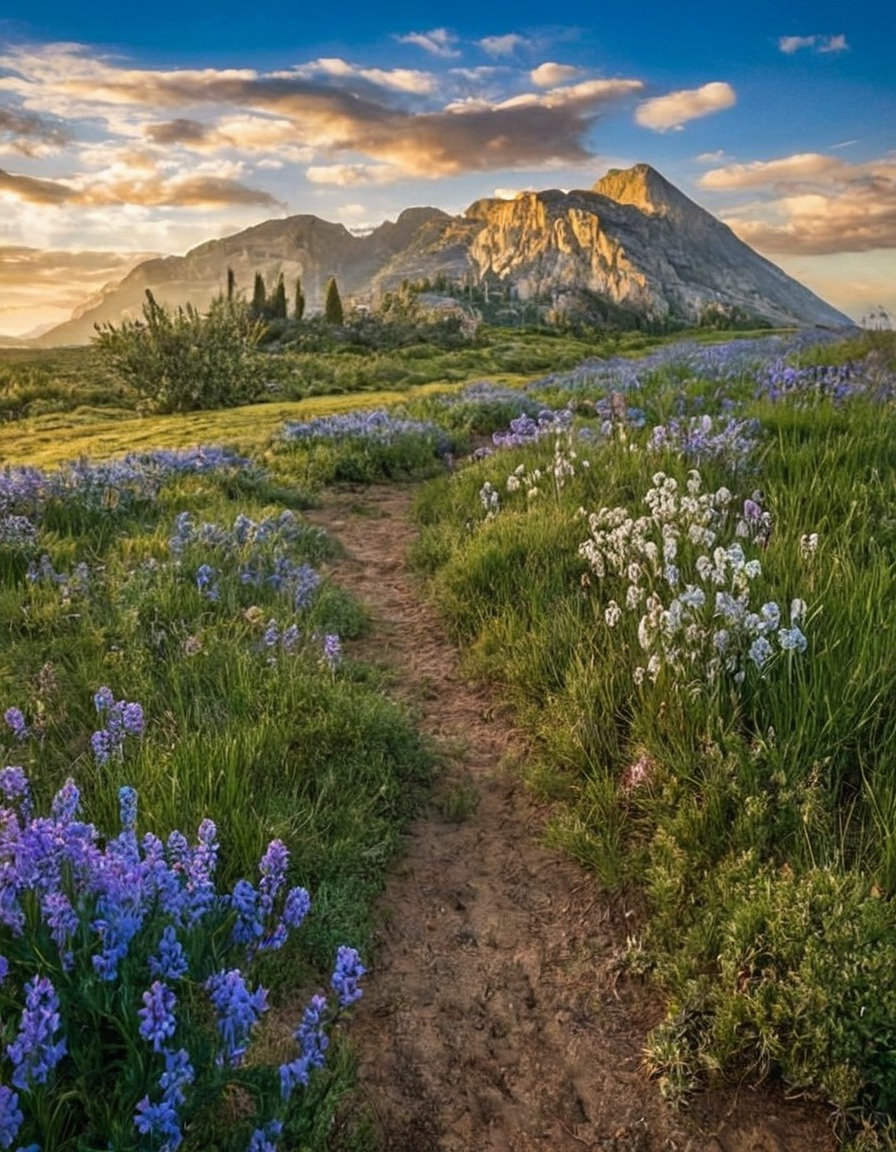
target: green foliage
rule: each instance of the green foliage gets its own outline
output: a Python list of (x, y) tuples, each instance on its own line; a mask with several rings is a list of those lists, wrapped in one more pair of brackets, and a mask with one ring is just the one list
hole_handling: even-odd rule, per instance
[(306, 302), (302, 287), (301, 277), (297, 277), (295, 285), (294, 300), (294, 318), (296, 322), (300, 322), (304, 316), (305, 306)]
[(266, 296), (266, 290), (263, 275), (259, 272), (255, 272), (253, 295), (250, 307), (250, 314), (254, 319), (259, 320), (264, 317), (266, 310), (267, 303)]
[(328, 324), (340, 326), (344, 323), (344, 312), (335, 277), (331, 277), (328, 282), (325, 293), (324, 316)]
[(251, 319), (244, 305), (218, 296), (203, 315), (190, 304), (172, 310), (158, 303), (148, 289), (142, 320), (124, 320), (119, 327), (109, 323), (98, 327), (94, 345), (106, 365), (117, 377), (135, 389), (147, 410), (162, 413), (186, 412), (199, 409), (234, 406), (251, 400), (258, 390), (259, 366), (255, 350), (262, 329)]
[(267, 307), (266, 314), (269, 319), (276, 320), (286, 320), (287, 316), (287, 302), (285, 286), (283, 274), (280, 273), (276, 286)]
[[(639, 373), (636, 404), (646, 412), (647, 429), (625, 427), (600, 440), (591, 421), (587, 378), (572, 398), (559, 382), (551, 391), (554, 403), (574, 401), (593, 434), (575, 445), (591, 466), (564, 473), (552, 440), (497, 453), (425, 488), (417, 509), (423, 530), (414, 554), (476, 675), (500, 684), (540, 749), (537, 786), (560, 806), (551, 835), (613, 888), (638, 887), (651, 913), (643, 936), (632, 944), (631, 964), (651, 973), (669, 997), (668, 1017), (649, 1042), (648, 1059), (666, 1094), (678, 1099), (720, 1072), (751, 1080), (778, 1074), (797, 1090), (820, 1095), (852, 1122), (887, 1124), (896, 1114), (896, 914), (896, 797), (892, 769), (896, 661), (889, 607), (896, 597), (896, 423), (885, 343), (871, 337), (801, 354), (800, 364), (822, 367), (868, 354), (862, 368), (836, 378), (866, 381), (866, 394), (833, 401), (811, 384), (791, 398), (755, 401), (755, 379), (699, 380), (692, 364)], [(625, 615), (609, 624), (632, 576), (599, 575), (577, 552), (590, 530), (578, 510), (623, 507), (631, 517), (648, 512), (641, 500), (657, 472), (675, 470), (681, 488), (696, 463), (706, 489), (727, 486), (738, 510), (759, 489), (773, 527), (757, 555), (755, 606), (774, 599), (783, 607), (804, 598), (807, 652), (779, 651), (761, 671), (748, 662), (742, 682), (710, 680), (701, 660), (637, 680), (653, 641)], [(647, 450), (650, 423), (677, 413), (713, 413), (721, 405), (760, 422), (760, 449), (748, 459), (684, 459), (675, 449)], [(681, 537), (674, 562), (687, 584), (692, 538)], [(537, 472), (539, 495), (527, 499), (524, 480)]]

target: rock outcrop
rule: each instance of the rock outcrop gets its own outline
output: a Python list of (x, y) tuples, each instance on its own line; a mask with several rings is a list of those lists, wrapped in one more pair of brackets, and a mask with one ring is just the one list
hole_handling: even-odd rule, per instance
[(308, 215), (270, 220), (232, 236), (201, 245), (184, 256), (150, 260), (138, 265), (122, 282), (41, 339), (46, 344), (87, 342), (97, 324), (139, 314), (147, 287), (161, 301), (171, 304), (191, 302), (202, 308), (224, 287), (229, 266), (243, 290), (250, 292), (256, 270), (262, 272), (270, 286), (281, 272), (290, 286), (301, 275), (309, 310), (320, 308), (327, 279), (335, 275), (343, 298), (373, 299), (405, 280), (499, 285), (507, 297), (557, 311), (583, 312), (603, 306), (647, 321), (696, 323), (709, 309), (780, 325), (850, 325), (851, 321), (738, 239), (728, 227), (694, 203), (647, 164), (623, 171), (611, 170), (589, 190), (525, 192), (510, 200), (480, 199), (457, 218), (434, 208), (412, 208), (361, 237), (343, 227)]

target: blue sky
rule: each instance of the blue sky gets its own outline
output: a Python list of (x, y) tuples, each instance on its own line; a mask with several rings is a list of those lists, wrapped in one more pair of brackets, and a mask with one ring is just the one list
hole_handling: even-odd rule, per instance
[(175, 253), (272, 216), (309, 212), (362, 229), (420, 203), (457, 211), (481, 196), (510, 195), (523, 188), (589, 187), (608, 169), (648, 161), (765, 255), (857, 319), (879, 303), (896, 313), (896, 9), (891, 3), (752, 5), (639, 3), (562, 11), (526, 2), (426, 7), (398, 2), (361, 5), (157, 2), (145, 7), (4, 0), (0, 15), (0, 332), (16, 333), (66, 318), (73, 308), (147, 252)]

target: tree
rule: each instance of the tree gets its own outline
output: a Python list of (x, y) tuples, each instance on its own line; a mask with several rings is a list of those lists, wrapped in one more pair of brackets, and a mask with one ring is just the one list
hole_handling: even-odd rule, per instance
[(285, 320), (287, 317), (287, 306), (286, 291), (282, 271), (278, 279), (277, 284), (268, 304), (266, 311), (267, 317), (273, 320), (281, 319)]
[(226, 298), (229, 304), (233, 302), (235, 293), (235, 275), (232, 268), (228, 265), (227, 270), (227, 279)]
[(344, 323), (343, 307), (336, 282), (335, 277), (331, 277), (327, 285), (325, 297), (324, 313), (325, 319), (328, 323), (340, 326)]
[(255, 319), (260, 319), (264, 317), (266, 308), (266, 291), (263, 277), (260, 272), (256, 272), (255, 276), (253, 296), (250, 308), (251, 314)]
[(191, 304), (173, 309), (158, 303), (147, 289), (142, 320), (126, 320), (118, 327), (109, 323), (98, 327), (94, 342), (109, 367), (144, 397), (144, 407), (153, 412), (170, 413), (231, 406), (248, 402), (256, 396), (260, 385), (261, 363), (255, 349), (265, 326), (253, 317), (243, 300), (228, 301), (225, 296), (217, 296), (203, 315)]
[(303, 293), (301, 277), (297, 277), (295, 287), (295, 304), (294, 317), (297, 322), (303, 319), (305, 307), (305, 297)]

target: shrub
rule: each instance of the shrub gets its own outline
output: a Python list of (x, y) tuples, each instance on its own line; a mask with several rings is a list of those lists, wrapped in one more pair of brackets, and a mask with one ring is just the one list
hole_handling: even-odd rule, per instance
[(217, 297), (205, 315), (189, 304), (173, 310), (158, 303), (148, 289), (142, 320), (124, 320), (119, 328), (112, 324), (97, 326), (95, 345), (111, 369), (138, 392), (150, 412), (170, 413), (239, 405), (250, 401), (259, 390), (260, 372), (255, 350), (264, 326), (253, 319), (244, 303)]

